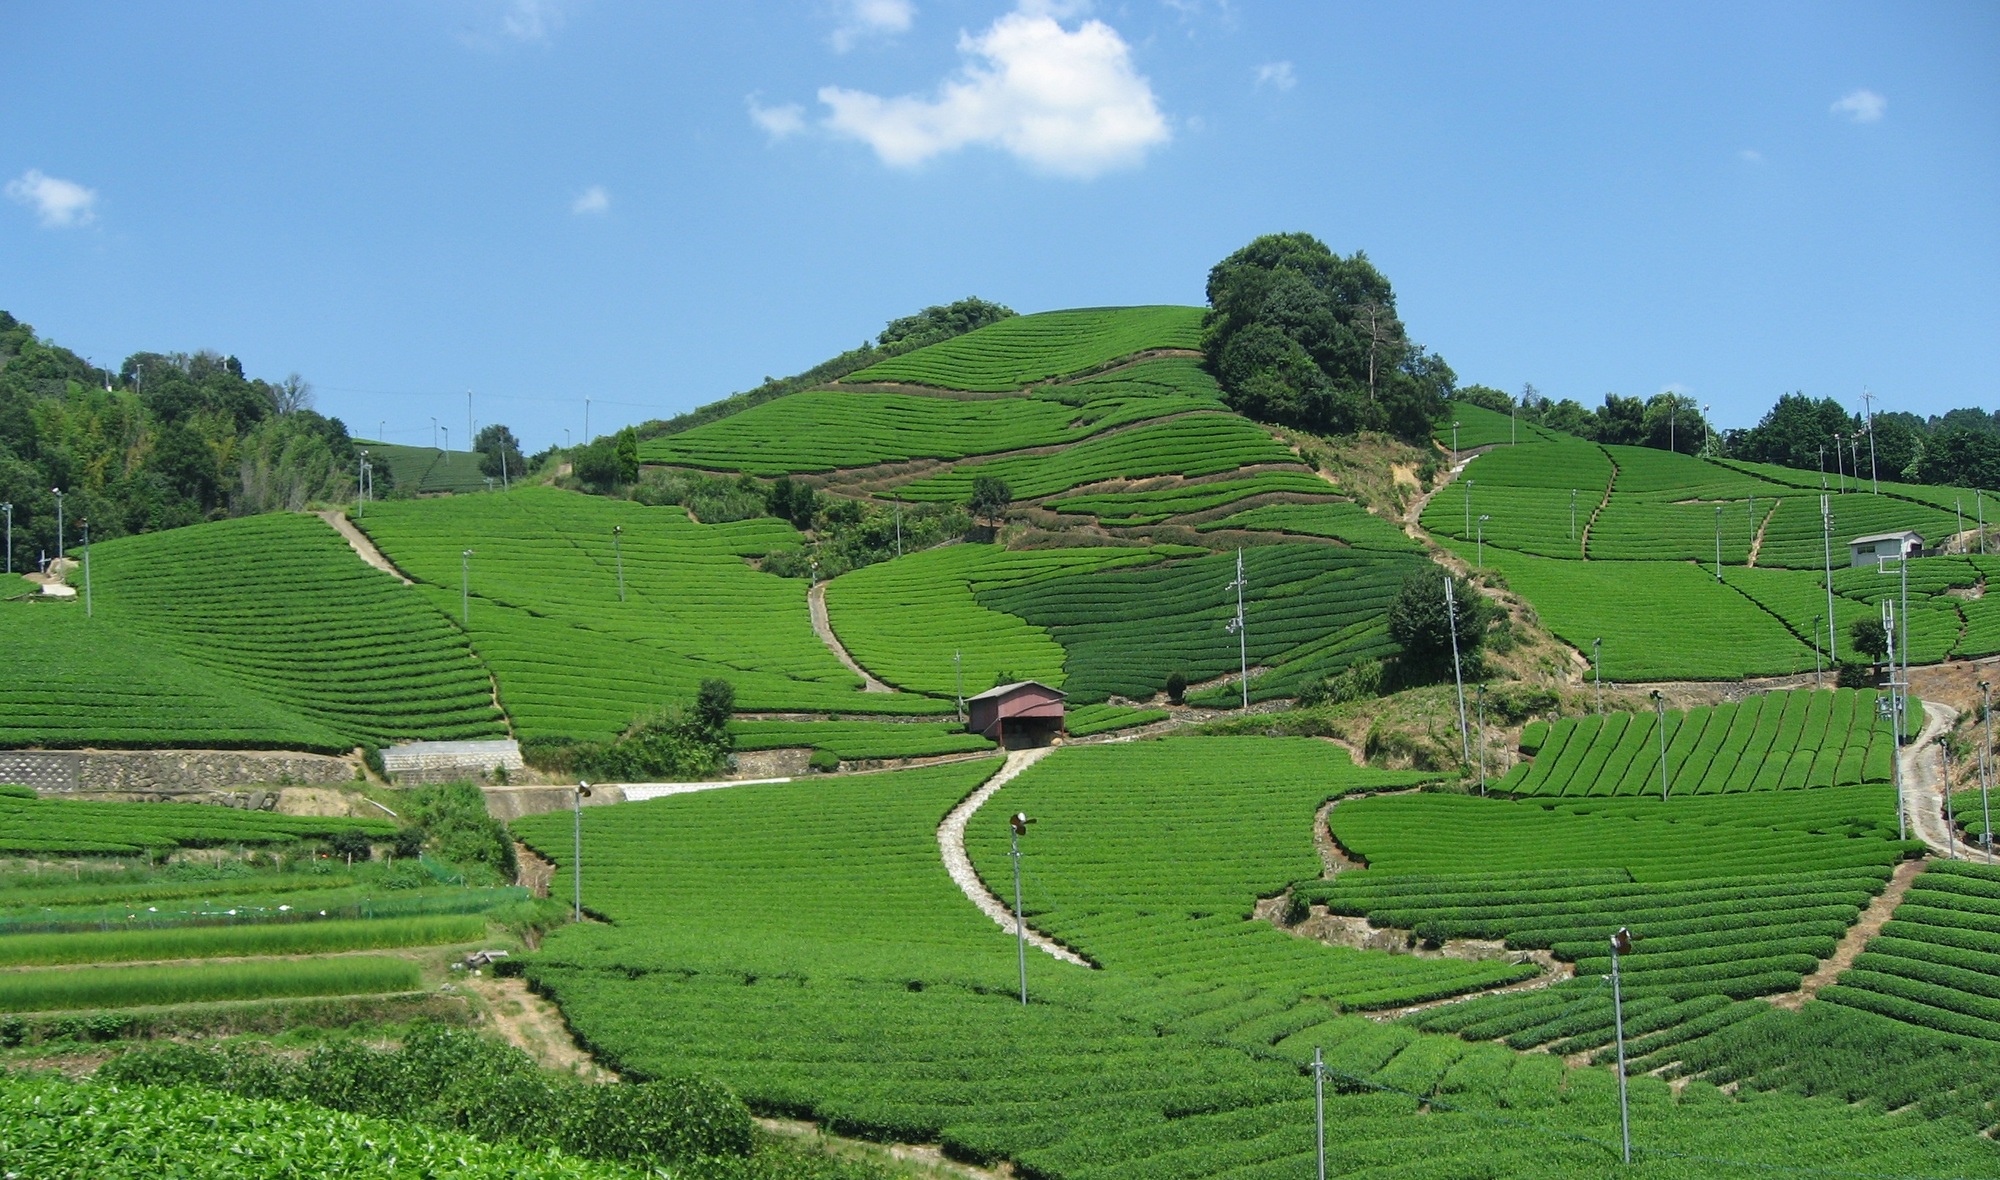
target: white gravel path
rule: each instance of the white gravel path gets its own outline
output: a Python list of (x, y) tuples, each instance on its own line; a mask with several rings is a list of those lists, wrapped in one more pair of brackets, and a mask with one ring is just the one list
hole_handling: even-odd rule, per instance
[[(1011, 907), (987, 889), (974, 868), (965, 847), (965, 831), (970, 818), (997, 792), (1020, 773), (1052, 752), (1052, 746), (1010, 751), (1002, 768), (947, 815), (938, 830), (938, 839), (944, 864), (953, 880), (976, 906), (991, 918), (1010, 936), (1015, 935), (1016, 927)], [(1026, 931), (1026, 943), (1060, 960), (1088, 968), (1088, 961), (1030, 927)]]
[(865, 693), (889, 693), (895, 691), (892, 687), (872, 676), (851, 657), (831, 627), (825, 600), (825, 582), (815, 582), (809, 590), (809, 612), (812, 626), (818, 636), (843, 665), (863, 679)]
[(351, 522), (342, 510), (322, 510), (317, 513), (329, 526), (335, 529), (366, 564), (395, 576), (406, 585), (414, 585), (413, 581), (383, 555), (370, 539)]

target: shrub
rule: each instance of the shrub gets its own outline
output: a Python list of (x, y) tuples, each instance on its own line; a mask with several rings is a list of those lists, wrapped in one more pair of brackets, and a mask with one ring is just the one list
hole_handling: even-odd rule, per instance
[(809, 769), (815, 772), (830, 773), (837, 771), (840, 763), (840, 758), (834, 751), (816, 748), (812, 752), (808, 763)]
[(1173, 704), (1180, 705), (1184, 703), (1185, 693), (1188, 683), (1188, 678), (1184, 672), (1177, 670), (1170, 673), (1166, 679), (1164, 688), (1168, 701)]
[(332, 834), (328, 841), (329, 846), (336, 855), (360, 861), (372, 860), (373, 851), (372, 840), (367, 833), (354, 829), (343, 829)]

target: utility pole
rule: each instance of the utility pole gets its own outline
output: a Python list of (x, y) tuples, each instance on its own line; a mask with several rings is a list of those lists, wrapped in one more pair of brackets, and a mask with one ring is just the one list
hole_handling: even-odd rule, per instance
[(1028, 824), (1035, 822), (1024, 814), (1016, 812), (1010, 819), (1012, 837), (1011, 850), (1014, 877), (1015, 915), (1017, 934), (1017, 952), (1019, 971), (1020, 1001), (1024, 1006), (1029, 1004), (1025, 968), (1025, 926), (1023, 915), (1020, 842)]
[(1483, 681), (1476, 686), (1479, 757), (1480, 791), (1482, 798), (1487, 794), (1487, 744), (1484, 732), (1485, 710), (1484, 702), (1485, 685)]
[(1879, 478), (1877, 472), (1875, 440), (1873, 426), (1872, 403), (1877, 398), (1864, 387), (1862, 398), (1866, 411), (1866, 429), (1870, 443), (1871, 481), (1873, 492), (1879, 495)]
[(1657, 727), (1659, 734), (1659, 741), (1662, 801), (1667, 801), (1669, 793), (1666, 722), (1663, 693), (1656, 688), (1651, 694), (1656, 708)]
[(573, 922), (581, 923), (581, 799), (593, 794), (590, 784), (584, 781), (579, 781), (574, 791), (573, 808), (574, 834), (572, 875), (573, 879)]
[(1826, 615), (1828, 634), (1827, 659), (1829, 664), (1837, 663), (1837, 627), (1834, 609), (1834, 594), (1831, 582), (1830, 536), (1831, 528), (1830, 498), (1824, 492), (1820, 498), (1823, 526), (1823, 541), (1825, 565)]
[(1455, 420), (1452, 425), (1453, 432), (1452, 455), (1453, 466), (1456, 467), (1458, 463), (1458, 454), (1459, 450), (1458, 441), (1459, 437), (1458, 433), (1461, 423)]
[(1226, 625), (1226, 631), (1238, 635), (1241, 670), (1242, 709), (1247, 710), (1249, 704), (1247, 672), (1247, 633), (1244, 611), (1244, 593), (1247, 583), (1244, 566), (1243, 551), (1239, 547), (1237, 554), (1235, 579), (1227, 585), (1235, 589), (1237, 600), (1235, 617)]
[(360, 451), (357, 463), (357, 488), (356, 515), (357, 519), (361, 518), (364, 513), (366, 490), (366, 464), (368, 452), (364, 449)]
[(1614, 1000), (1614, 1015), (1617, 1040), (1618, 1072), (1623, 1160), (1627, 1166), (1631, 1161), (1631, 1151), (1625, 1046), (1622, 1023), (1622, 992), (1619, 967), (1619, 955), (1631, 951), (1631, 939), (1629, 930), (1622, 927), (1610, 938)]
[(1982, 843), (1985, 849), (1987, 864), (1992, 864), (1993, 844), (1989, 793), (1992, 761), (1992, 716), (1990, 683), (1983, 681), (1978, 684), (1982, 695), (1982, 711), (1985, 728), (1985, 741), (1982, 747), (1981, 770), (1981, 797), (1983, 818)]
[(1881, 606), (1885, 634), (1887, 638), (1891, 693), (1889, 705), (1890, 719), (1893, 727), (1892, 746), (1892, 767), (1897, 803), (1899, 839), (1907, 839), (1907, 809), (1904, 796), (1901, 759), (1903, 721), (1896, 668), (1895, 603), (1893, 599), (1885, 599)]
[(1450, 633), (1459, 724), (1461, 734), (1462, 764), (1470, 764), (1469, 736), (1459, 648), (1456, 631), (1456, 615), (1454, 578), (1447, 569), (1444, 585), (1448, 627)]

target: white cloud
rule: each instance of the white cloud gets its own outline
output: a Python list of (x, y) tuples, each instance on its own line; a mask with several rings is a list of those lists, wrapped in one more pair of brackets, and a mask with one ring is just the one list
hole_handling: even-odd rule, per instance
[(1886, 108), (1886, 97), (1865, 88), (1854, 90), (1831, 104), (1830, 113), (1844, 115), (1857, 124), (1875, 123), (1882, 119)]
[(98, 196), (96, 191), (74, 182), (49, 176), (36, 169), (31, 169), (7, 183), (3, 191), (9, 199), (35, 210), (42, 226), (52, 228), (67, 228), (87, 225), (95, 219), (95, 208)]
[(1744, 162), (1754, 164), (1761, 164), (1764, 160), (1763, 154), (1755, 149), (1746, 148), (1738, 151), (1737, 157)]
[(518, 41), (529, 42), (543, 42), (564, 23), (565, 0), (511, 0), (501, 19), (501, 30), (505, 35)]
[(798, 103), (789, 103), (769, 108), (760, 104), (758, 95), (752, 94), (745, 99), (752, 121), (770, 135), (774, 140), (787, 138), (805, 131), (806, 122), (804, 108)]
[(1258, 87), (1270, 85), (1281, 91), (1289, 91), (1295, 86), (1297, 81), (1293, 65), (1289, 60), (1259, 64), (1255, 69), (1255, 82)]
[(1000, 18), (981, 34), (961, 33), (958, 48), (969, 61), (930, 98), (907, 96), (888, 98), (835, 86), (822, 87), (817, 97), (831, 109), (824, 126), (868, 144), (887, 165), (912, 168), (937, 155), (971, 145), (997, 146), (1045, 173), (1084, 178), (1140, 162), (1147, 150), (1170, 139), (1170, 130), (1147, 80), (1134, 71), (1127, 43), (1102, 21), (1088, 20), (1071, 32), (1052, 14), (1052, 3), (1030, 3)]
[(841, 22), (830, 37), (835, 52), (845, 53), (864, 37), (892, 35), (908, 31), (913, 24), (915, 13), (914, 0), (843, 0)]
[(609, 211), (610, 201), (608, 193), (602, 185), (592, 185), (572, 201), (571, 208), (572, 214), (580, 216), (593, 215), (602, 215)]

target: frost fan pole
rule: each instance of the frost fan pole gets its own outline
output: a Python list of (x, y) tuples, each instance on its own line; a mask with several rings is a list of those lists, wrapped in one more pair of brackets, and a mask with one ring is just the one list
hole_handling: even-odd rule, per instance
[(1834, 611), (1834, 594), (1831, 582), (1830, 536), (1831, 522), (1829, 498), (1825, 493), (1820, 498), (1823, 523), (1823, 535), (1827, 604), (1827, 619), (1828, 635), (1827, 660), (1829, 665), (1837, 664), (1837, 628)]
[(1017, 951), (1020, 986), (1020, 1000), (1023, 1005), (1028, 1004), (1028, 997), (1025, 968), (1025, 925), (1023, 917), (1020, 840), (1028, 824), (1036, 821), (1017, 811), (1010, 819), (1012, 845), (1011, 854), (1013, 865), (1015, 896), (1015, 918), (1017, 933)]
[(1628, 929), (1622, 927), (1610, 938), (1615, 1023), (1617, 1038), (1619, 1092), (1623, 1151), (1623, 1162), (1628, 1166), (1631, 1161), (1631, 1148), (1627, 1091), (1627, 1077), (1622, 1019), (1622, 993), (1619, 969), (1619, 957), (1621, 953), (1630, 953), (1631, 939)]
[(1992, 751), (1992, 724), (1990, 683), (1982, 681), (1979, 685), (1982, 696), (1982, 713), (1985, 726), (1985, 742), (1981, 752), (1980, 774), (1983, 821), (1982, 842), (1985, 848), (1987, 865), (1992, 863), (1992, 834), (1989, 785)]
[(1455, 596), (1452, 576), (1448, 570), (1444, 586), (1448, 627), (1450, 631), (1459, 725), (1461, 734), (1462, 764), (1470, 764), (1470, 744), (1459, 648), (1456, 632)]
[(1316, 1046), (1312, 1065), (1315, 1087), (1316, 1145), (1317, 1174), (1318, 1180), (1326, 1180), (1324, 1094), (1325, 1067), (1323, 1063), (1322, 1050)]

